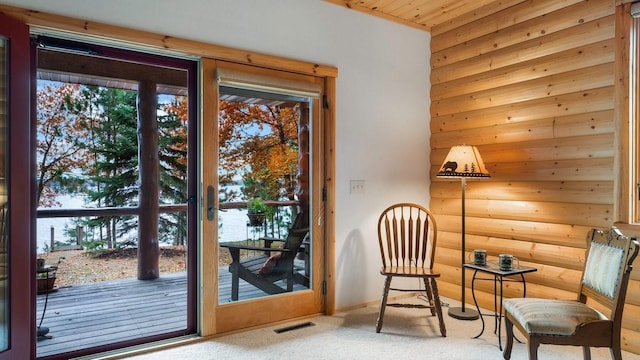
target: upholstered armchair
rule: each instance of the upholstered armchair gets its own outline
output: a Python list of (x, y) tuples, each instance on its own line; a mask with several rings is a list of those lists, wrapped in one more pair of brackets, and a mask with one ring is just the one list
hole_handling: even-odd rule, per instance
[(610, 347), (612, 359), (621, 360), (621, 324), (626, 292), (633, 261), (638, 253), (639, 243), (634, 239), (624, 235), (617, 228), (613, 227), (607, 230), (592, 229), (587, 236), (587, 255), (577, 300), (564, 300), (525, 298), (516, 298), (504, 300), (504, 306), (506, 321), (507, 343), (503, 354), (505, 359), (510, 359), (514, 336), (514, 324), (527, 339), (529, 351), (529, 359), (533, 360), (537, 359), (537, 350), (540, 344), (549, 344), (582, 346), (585, 359), (590, 359), (590, 347)]

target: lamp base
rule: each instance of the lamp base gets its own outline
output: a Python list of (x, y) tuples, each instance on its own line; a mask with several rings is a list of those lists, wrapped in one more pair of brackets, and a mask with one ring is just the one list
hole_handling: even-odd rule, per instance
[(479, 313), (475, 310), (470, 309), (466, 308), (459, 307), (457, 308), (450, 308), (448, 312), (448, 315), (459, 320), (475, 320), (479, 319)]

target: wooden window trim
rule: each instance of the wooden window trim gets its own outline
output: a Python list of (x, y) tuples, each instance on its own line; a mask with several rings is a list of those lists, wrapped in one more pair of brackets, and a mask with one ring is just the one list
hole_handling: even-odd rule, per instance
[(628, 153), (630, 158), (631, 169), (628, 180), (630, 195), (627, 199), (629, 199), (629, 206), (631, 214), (629, 223), (640, 225), (640, 157), (637, 155), (640, 150), (640, 117), (638, 112), (640, 101), (640, 82), (637, 77), (640, 73), (637, 66), (640, 62), (640, 46), (638, 46), (638, 41), (640, 37), (640, 17), (632, 18), (629, 14), (630, 27), (628, 32), (629, 36), (629, 59), (630, 63), (629, 70), (629, 92), (628, 96), (629, 100), (628, 113), (628, 128), (631, 135)]
[(615, 77), (616, 81), (614, 98), (615, 144), (616, 155), (613, 168), (617, 171), (614, 183), (614, 222), (625, 234), (640, 237), (640, 190), (637, 186), (640, 182), (640, 156), (637, 155), (640, 150), (640, 81), (633, 80), (640, 71), (640, 66), (634, 66), (632, 62), (640, 63), (640, 47), (638, 43), (640, 36), (640, 19), (634, 19), (631, 15), (631, 2), (625, 2), (616, 7), (615, 52)]
[(631, 160), (630, 155), (635, 149), (633, 138), (639, 137), (632, 130), (632, 116), (629, 110), (632, 103), (630, 91), (630, 69), (632, 22), (630, 11), (631, 4), (627, 3), (616, 7), (615, 37), (616, 41), (614, 52), (615, 52), (614, 73), (617, 80), (615, 84), (614, 107), (615, 132), (614, 145), (616, 155), (614, 161), (614, 168), (617, 172), (614, 181), (614, 221), (618, 224), (626, 224), (630, 226), (634, 224), (636, 205), (633, 201), (636, 189), (634, 184), (635, 174), (632, 169), (638, 166)]

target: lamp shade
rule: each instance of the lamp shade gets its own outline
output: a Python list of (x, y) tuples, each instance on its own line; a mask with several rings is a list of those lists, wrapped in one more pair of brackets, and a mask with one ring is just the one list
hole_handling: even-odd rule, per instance
[(469, 145), (454, 145), (450, 150), (440, 170), (437, 174), (438, 177), (445, 177), (458, 178), (462, 177), (481, 178), (486, 178), (490, 176), (476, 147)]

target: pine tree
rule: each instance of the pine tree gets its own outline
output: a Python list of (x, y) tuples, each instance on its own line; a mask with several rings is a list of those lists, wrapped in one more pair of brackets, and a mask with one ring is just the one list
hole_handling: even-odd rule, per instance
[[(136, 92), (127, 90), (107, 88), (87, 87), (85, 94), (98, 109), (98, 120), (93, 125), (94, 141), (91, 145), (90, 152), (94, 154), (95, 161), (89, 165), (87, 170), (93, 188), (87, 190), (88, 196), (88, 201), (98, 203), (102, 207), (115, 207), (136, 206), (138, 197), (138, 181)], [(98, 226), (106, 231), (106, 240), (109, 247), (116, 247), (116, 239), (123, 241), (131, 241), (131, 230), (136, 228), (137, 220), (132, 216), (120, 217), (98, 217), (90, 221), (88, 225), (93, 227)]]
[[(159, 105), (161, 109), (166, 115), (158, 116), (160, 175), (160, 203), (180, 204), (187, 202), (187, 97), (175, 97), (168, 103)], [(160, 214), (159, 225), (159, 241), (176, 245), (184, 245), (186, 238), (186, 212), (176, 212), (167, 214)]]

